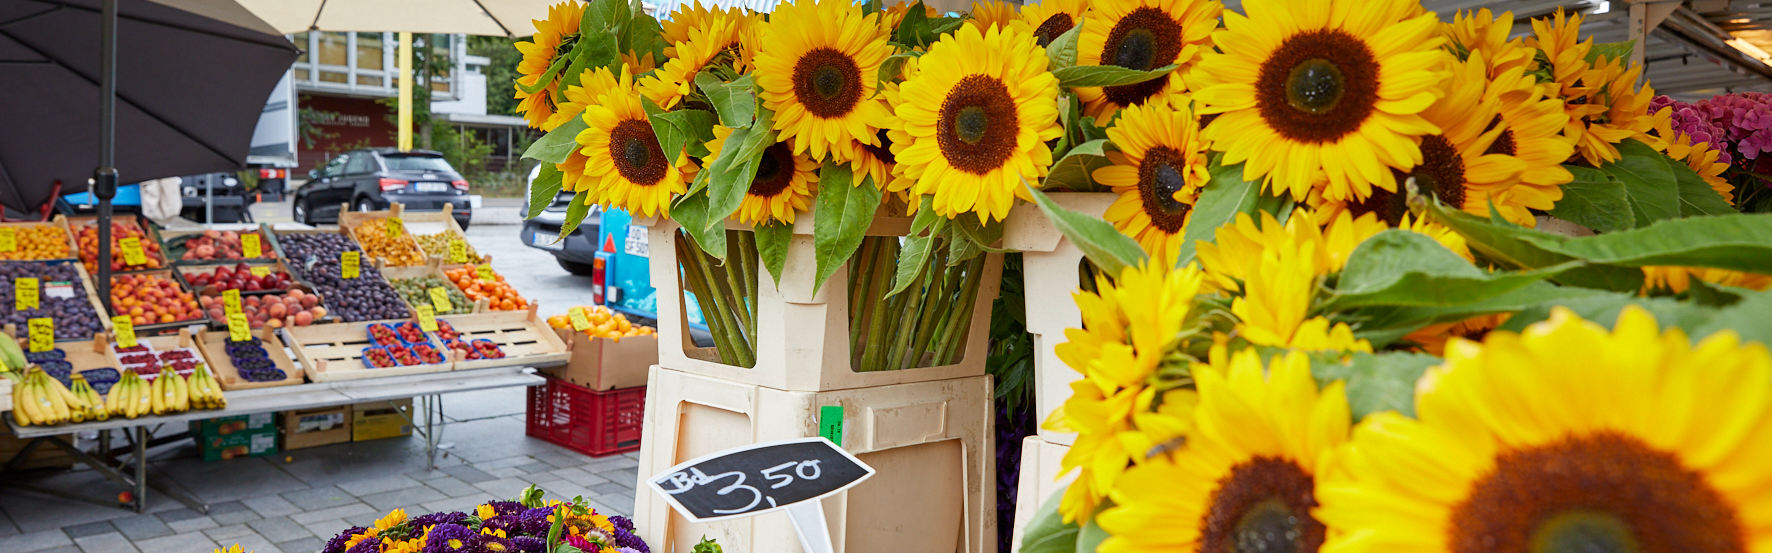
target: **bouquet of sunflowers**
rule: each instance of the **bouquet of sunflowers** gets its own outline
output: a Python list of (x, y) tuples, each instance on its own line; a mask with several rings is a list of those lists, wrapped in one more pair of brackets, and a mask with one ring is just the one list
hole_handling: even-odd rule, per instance
[(403, 510), (396, 509), (370, 526), (347, 529), (329, 540), (322, 553), (650, 553), (649, 547), (633, 533), (635, 525), (624, 517), (599, 514), (580, 497), (568, 502), (542, 500), (543, 491), (532, 485), (515, 501), (491, 501), (477, 507), (472, 513), (452, 512), (426, 514), (409, 518)]

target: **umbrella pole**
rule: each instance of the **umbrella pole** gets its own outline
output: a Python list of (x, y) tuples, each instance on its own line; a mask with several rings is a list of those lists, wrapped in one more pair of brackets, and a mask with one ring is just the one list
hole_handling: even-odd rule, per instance
[(98, 199), (98, 233), (97, 256), (95, 260), (98, 298), (106, 306), (110, 306), (111, 270), (111, 231), (112, 203), (118, 184), (118, 173), (114, 166), (115, 142), (115, 123), (117, 0), (103, 0), (101, 8), (100, 129), (99, 166), (94, 172), (93, 193)]

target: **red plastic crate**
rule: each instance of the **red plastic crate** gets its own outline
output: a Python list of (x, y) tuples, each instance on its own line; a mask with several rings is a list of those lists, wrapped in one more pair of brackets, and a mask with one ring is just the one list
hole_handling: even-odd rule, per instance
[(605, 456), (638, 450), (640, 446), (646, 387), (619, 389), (602, 392), (592, 390), (543, 374), (546, 381), (544, 385), (529, 388), (526, 434), (595, 457)]

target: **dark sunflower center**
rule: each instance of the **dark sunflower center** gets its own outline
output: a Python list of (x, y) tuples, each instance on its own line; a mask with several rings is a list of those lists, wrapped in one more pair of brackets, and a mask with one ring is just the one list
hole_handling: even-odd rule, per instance
[[(1121, 19), (1109, 33), (1101, 53), (1102, 63), (1133, 69), (1147, 71), (1172, 63), (1182, 50), (1183, 27), (1162, 10), (1151, 7), (1139, 7)], [(1146, 82), (1104, 88), (1105, 95), (1113, 103), (1123, 106), (1139, 105), (1149, 98), (1162, 91), (1168, 79), (1160, 77)]]
[(1485, 152), (1485, 155), (1492, 154), (1502, 154), (1511, 156), (1517, 154), (1517, 146), (1514, 135), (1511, 129), (1505, 129), (1500, 135), (1490, 146)]
[(1431, 194), (1442, 203), (1451, 206), (1455, 209), (1462, 207), (1466, 198), (1465, 189), (1464, 165), (1456, 147), (1441, 135), (1430, 135), (1423, 138), (1420, 149), (1423, 157), (1423, 163), (1415, 168), (1411, 175), (1416, 178), (1418, 188), (1424, 193)]
[(1034, 34), (1039, 45), (1043, 47), (1048, 45), (1059, 36), (1071, 30), (1075, 24), (1070, 15), (1066, 13), (1059, 13), (1049, 17), (1036, 28)]
[(767, 198), (772, 198), (788, 189), (792, 182), (795, 170), (792, 148), (786, 142), (779, 142), (766, 149), (759, 163), (757, 173), (749, 189), (751, 195)]
[(1338, 104), (1346, 91), (1343, 74), (1339, 67), (1325, 59), (1316, 58), (1305, 61), (1292, 68), (1287, 79), (1286, 90), (1289, 106), (1308, 113), (1321, 115), (1330, 111)]
[(888, 138), (888, 131), (885, 129), (880, 129), (877, 133), (877, 138), (880, 144), (877, 146), (864, 144), (863, 147), (867, 149), (875, 158), (888, 165), (895, 163), (895, 157), (890, 148), (890, 142)]
[(863, 92), (859, 66), (848, 56), (832, 48), (820, 48), (808, 52), (802, 56), (795, 66), (793, 78), (795, 96), (808, 111), (821, 118), (836, 118), (849, 114), (860, 100)]
[(1144, 210), (1151, 219), (1153, 225), (1167, 233), (1173, 234), (1182, 232), (1191, 206), (1175, 199), (1174, 194), (1187, 186), (1182, 172), (1186, 162), (1180, 152), (1167, 146), (1160, 146), (1147, 151), (1139, 167), (1139, 191)]
[(1450, 550), (1456, 553), (1511, 551), (1538, 553), (1621, 553), (1654, 552), (1722, 553), (1748, 551), (1744, 531), (1733, 507), (1699, 474), (1686, 468), (1674, 454), (1652, 448), (1640, 439), (1611, 431), (1500, 453), (1493, 470), (1474, 483), (1467, 498), (1453, 509), (1448, 525)]
[(1338, 29), (1321, 29), (1295, 34), (1288, 38), (1262, 63), (1256, 85), (1256, 96), (1260, 113), (1269, 126), (1284, 137), (1297, 142), (1319, 143), (1333, 141), (1358, 129), (1371, 114), (1377, 101), (1379, 65), (1364, 41)]
[(983, 175), (1003, 166), (1014, 154), (1019, 130), (1019, 122), (1015, 104), (1004, 83), (996, 78), (976, 74), (963, 77), (949, 92), (942, 105), (936, 131), (939, 147), (948, 163), (957, 169), (978, 175)]
[(1209, 512), (1201, 524), (1201, 551), (1241, 553), (1315, 553), (1325, 540), (1326, 528), (1309, 514), (1317, 504), (1313, 496), (1314, 480), (1294, 462), (1271, 457), (1257, 457), (1234, 467), (1219, 483), (1210, 500)]
[[(1399, 224), (1404, 214), (1408, 213), (1405, 194), (1374, 187), (1371, 195), (1366, 200), (1347, 204), (1347, 208), (1353, 217), (1357, 218), (1368, 213), (1376, 213), (1378, 219), (1384, 221), (1391, 226), (1395, 226)], [(1407, 175), (1397, 173), (1399, 185)]]
[(610, 156), (621, 175), (628, 180), (638, 185), (649, 186), (657, 183), (663, 179), (668, 168), (668, 162), (658, 143), (651, 126), (646, 120), (630, 119), (621, 122), (612, 130), (609, 151)]

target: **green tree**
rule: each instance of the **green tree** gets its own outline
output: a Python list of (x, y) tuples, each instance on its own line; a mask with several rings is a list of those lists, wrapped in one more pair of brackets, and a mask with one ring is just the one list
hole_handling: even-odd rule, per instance
[(514, 97), (512, 86), (518, 76), (517, 67), (523, 55), (513, 46), (515, 42), (528, 39), (529, 37), (510, 38), (489, 36), (469, 36), (467, 47), (469, 54), (487, 57), (491, 62), (481, 70), (487, 81), (487, 114), (514, 115), (519, 103)]

